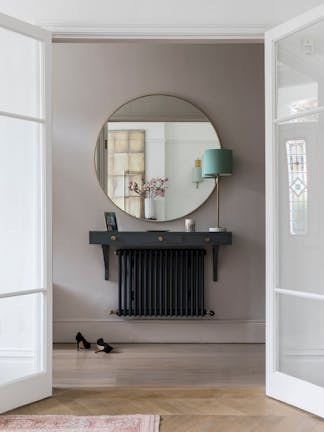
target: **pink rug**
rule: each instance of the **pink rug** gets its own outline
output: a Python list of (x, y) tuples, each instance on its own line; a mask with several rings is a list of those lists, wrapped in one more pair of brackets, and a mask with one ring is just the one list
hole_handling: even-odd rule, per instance
[(159, 416), (153, 415), (128, 415), (106, 416), (76, 416), (54, 415), (18, 415), (16, 416), (0, 416), (0, 431), (11, 431), (30, 432), (34, 431), (59, 432), (148, 432), (159, 432)]

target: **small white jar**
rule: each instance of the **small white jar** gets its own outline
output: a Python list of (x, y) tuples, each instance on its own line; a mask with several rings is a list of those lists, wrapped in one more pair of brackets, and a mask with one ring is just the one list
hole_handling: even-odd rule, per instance
[(195, 221), (192, 219), (185, 219), (185, 231), (188, 232), (195, 232)]

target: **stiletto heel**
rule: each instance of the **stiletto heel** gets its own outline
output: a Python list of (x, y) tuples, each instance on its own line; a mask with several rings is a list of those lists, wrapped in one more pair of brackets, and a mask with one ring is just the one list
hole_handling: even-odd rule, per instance
[(97, 351), (94, 352), (96, 353), (103, 352), (108, 353), (112, 351), (113, 349), (113, 347), (108, 344), (109, 343), (104, 342), (103, 338), (99, 338), (97, 341)]
[(77, 347), (77, 351), (79, 351), (81, 349), (90, 349), (91, 345), (83, 336), (80, 332), (78, 332), (75, 338), (76, 339)]

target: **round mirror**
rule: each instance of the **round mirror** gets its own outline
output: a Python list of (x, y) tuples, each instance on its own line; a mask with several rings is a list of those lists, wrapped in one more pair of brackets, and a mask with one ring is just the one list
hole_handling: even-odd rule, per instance
[(130, 215), (141, 219), (153, 221), (168, 221), (183, 217), (194, 211), (206, 201), (214, 190), (214, 179), (201, 178), (201, 161), (204, 151), (211, 148), (220, 148), (220, 142), (214, 127), (202, 111), (190, 103), (177, 97), (164, 95), (150, 95), (135, 99), (125, 104), (112, 114), (103, 126), (99, 134), (95, 151), (95, 167), (99, 183), (106, 194), (116, 206)]

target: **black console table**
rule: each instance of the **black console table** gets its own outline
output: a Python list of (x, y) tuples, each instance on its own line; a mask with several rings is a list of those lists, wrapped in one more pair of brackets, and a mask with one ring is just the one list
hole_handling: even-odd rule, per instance
[(220, 245), (228, 245), (232, 244), (232, 232), (175, 232), (171, 231), (167, 232), (160, 231), (160, 232), (114, 231), (110, 232), (106, 231), (89, 231), (89, 244), (98, 244), (102, 246), (104, 259), (105, 271), (105, 279), (109, 281), (109, 252), (110, 246), (117, 248), (185, 248), (212, 247), (213, 253), (213, 280), (217, 282), (218, 276), (218, 251)]

